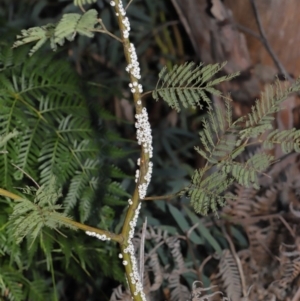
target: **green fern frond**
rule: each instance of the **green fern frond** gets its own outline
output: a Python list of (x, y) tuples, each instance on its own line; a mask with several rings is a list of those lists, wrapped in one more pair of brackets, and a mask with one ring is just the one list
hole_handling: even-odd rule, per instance
[(112, 165), (111, 168), (111, 172), (110, 176), (113, 178), (123, 178), (121, 179), (129, 178), (129, 176), (123, 172), (120, 168), (114, 165)]
[(207, 92), (215, 95), (219, 95), (222, 93), (213, 87), (224, 81), (230, 80), (239, 74), (237, 73), (211, 80), (224, 66), (226, 64), (216, 64), (204, 66), (201, 64), (197, 66), (192, 62), (179, 66), (175, 65), (173, 69), (168, 72), (167, 67), (164, 67), (159, 74), (159, 80), (153, 93), (153, 98), (157, 100), (161, 97), (173, 108), (180, 112), (180, 104), (186, 108), (190, 106), (194, 108), (198, 106), (202, 109), (202, 101), (211, 104), (210, 100), (206, 95)]
[(114, 195), (118, 196), (122, 196), (128, 198), (126, 197), (131, 197), (131, 195), (122, 189), (120, 184), (116, 182), (111, 182), (109, 186), (108, 187), (108, 193), (114, 194)]
[(28, 287), (27, 291), (28, 290), (27, 296), (28, 300), (41, 301), (50, 300), (53, 294), (49, 288), (49, 286), (44, 279), (36, 279), (36, 280), (28, 282), (27, 287)]
[(79, 204), (80, 221), (85, 222), (90, 215), (92, 210), (92, 201), (94, 197), (94, 194), (97, 182), (96, 178), (91, 181), (89, 181), (88, 186), (87, 185), (83, 191)]
[(87, 186), (89, 182), (89, 178), (81, 173), (74, 176), (71, 181), (70, 184), (69, 190), (64, 200), (64, 202), (65, 212), (68, 213), (73, 209), (80, 199), (86, 186)]
[(264, 140), (263, 144), (262, 144), (264, 148), (268, 149), (272, 149), (276, 144), (280, 144), (283, 152), (286, 154), (291, 152), (293, 151), (300, 152), (300, 130), (296, 130), (295, 128), (292, 129), (279, 131), (278, 129), (274, 130), (268, 134), (267, 138)]
[[(31, 56), (49, 40), (52, 50), (57, 51), (57, 45), (63, 46), (65, 39), (73, 41), (77, 33), (92, 38), (94, 35), (93, 31), (95, 26), (98, 22), (97, 17), (97, 12), (94, 8), (90, 10), (86, 11), (83, 15), (75, 13), (64, 14), (61, 20), (56, 24), (48, 24), (44, 26), (30, 28), (26, 30), (21, 30), (21, 35), (17, 35), (17, 41), (13, 44), (13, 48), (16, 48), (25, 44), (33, 42), (37, 42), (34, 47), (31, 48), (29, 55)], [(81, 0), (77, 3), (85, 2)]]
[(24, 293), (22, 289), (22, 287), (25, 281), (22, 275), (11, 267), (7, 265), (3, 265), (1, 266), (0, 275), (0, 284), (1, 296), (5, 297), (6, 299), (4, 300), (15, 301), (23, 301), (25, 298)]
[[(1, 147), (5, 145), (8, 141), (9, 140), (12, 138), (16, 137), (18, 134), (18, 133), (14, 128), (13, 132), (0, 136), (0, 150), (1, 148)], [(0, 152), (1, 154), (1, 150)]]
[(27, 199), (22, 199), (16, 202), (18, 203), (13, 207), (13, 211), (10, 217), (10, 224), (11, 230), (16, 239), (17, 244), (21, 242), (25, 236), (30, 236), (33, 242), (38, 237), (43, 227), (48, 227), (52, 229), (56, 229), (62, 226), (73, 227), (68, 224), (64, 223), (61, 218), (66, 216), (65, 214), (57, 212), (62, 206), (56, 204), (61, 194), (57, 187), (56, 180), (53, 176), (47, 185), (42, 185), (36, 192), (35, 197), (33, 202)]
[[(25, 172), (38, 182), (45, 185), (54, 173), (65, 186), (67, 197), (65, 205), (69, 209), (79, 202), (82, 197), (78, 193), (84, 191), (79, 189), (77, 194), (68, 192), (68, 185), (73, 182), (73, 177), (82, 176), (89, 183), (93, 177), (97, 176), (99, 166), (99, 146), (96, 142), (84, 98), (79, 89), (78, 81), (68, 64), (58, 61), (43, 59), (38, 55), (30, 59), (26, 58), (27, 49), (15, 49), (12, 58), (6, 53), (4, 60), (8, 60), (0, 63), (3, 67), (0, 73), (0, 92), (1, 98), (0, 105), (2, 109), (0, 116), (0, 135), (4, 137), (15, 130), (19, 132), (18, 136), (13, 137), (9, 140), (2, 140), (2, 149), (4, 154), (0, 156), (0, 168), (2, 175), (0, 182), (0, 187), (13, 191), (17, 185), (12, 183), (22, 180)], [(18, 57), (18, 65), (14, 65), (14, 56)], [(16, 170), (15, 165), (19, 167), (22, 171)], [(42, 62), (37, 64), (37, 60)], [(88, 201), (92, 203), (92, 198)], [(70, 202), (74, 203), (70, 206)]]

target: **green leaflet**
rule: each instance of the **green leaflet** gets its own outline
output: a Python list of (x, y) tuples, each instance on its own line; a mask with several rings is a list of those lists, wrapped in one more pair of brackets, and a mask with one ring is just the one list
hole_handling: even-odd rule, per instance
[(24, 284), (25, 280), (21, 273), (15, 270), (11, 267), (7, 265), (3, 265), (1, 266), (0, 279), (0, 291), (2, 296), (7, 295), (7, 299), (10, 301), (23, 301), (25, 298), (24, 293), (20, 284)]
[[(93, 30), (95, 25), (98, 23), (97, 16), (98, 12), (94, 9), (86, 11), (83, 15), (75, 13), (64, 14), (61, 19), (57, 24), (48, 24), (44, 26), (38, 27), (33, 27), (26, 30), (21, 30), (21, 35), (17, 35), (17, 40), (13, 45), (13, 49), (26, 44), (33, 42), (37, 42), (34, 47), (31, 48), (29, 55), (31, 56), (49, 40), (51, 48), (55, 51), (58, 45), (62, 46), (67, 38), (68, 41), (73, 41), (77, 34), (83, 35), (92, 38), (94, 35)], [(84, 1), (77, 1), (77, 5), (82, 5)], [(89, 3), (92, 1), (88, 1)]]
[[(112, 186), (110, 191), (106, 194), (110, 181), (110, 174), (122, 178), (123, 174), (104, 161), (122, 157), (126, 154), (120, 149), (113, 148), (106, 140), (115, 139), (105, 135), (101, 129), (96, 131), (98, 136), (103, 135), (97, 139), (90, 121), (90, 114), (80, 87), (80, 82), (67, 62), (56, 60), (50, 55), (42, 58), (37, 54), (31, 58), (27, 58), (27, 50), (19, 48), (12, 51), (1, 47), (0, 56), (0, 107), (2, 108), (0, 116), (0, 134), (2, 138), (0, 152), (0, 168), (2, 176), (0, 180), (0, 187), (13, 192), (16, 187), (22, 186), (22, 181), (26, 178), (25, 173), (29, 175), (39, 184), (48, 184), (53, 173), (64, 187), (65, 197), (63, 201), (64, 208), (66, 213), (79, 209), (82, 221), (87, 219), (91, 214), (91, 204), (95, 199), (95, 192), (101, 189), (97, 203), (99, 207), (102, 200), (106, 202), (116, 202), (115, 191), (119, 197), (126, 194), (121, 187)], [(96, 108), (92, 108), (93, 112), (102, 112)]]
[[(225, 191), (235, 182), (247, 187), (253, 186), (259, 189), (258, 177), (272, 162), (273, 158), (264, 152), (254, 155), (244, 163), (239, 162), (239, 158), (246, 148), (251, 138), (257, 138), (273, 128), (274, 113), (279, 112), (281, 104), (290, 94), (300, 90), (300, 83), (299, 79), (289, 86), (282, 87), (281, 82), (276, 82), (274, 86), (269, 86), (262, 95), (261, 99), (257, 100), (250, 113), (233, 122), (232, 117), (232, 110), (230, 100), (225, 98), (225, 111), (220, 107), (214, 107), (207, 93), (221, 96), (220, 93), (214, 86), (224, 81), (232, 79), (236, 74), (215, 78), (216, 73), (222, 69), (224, 65), (216, 64), (203, 66), (203, 64), (197, 66), (193, 63), (186, 63), (182, 65), (175, 65), (170, 72), (166, 67), (161, 70), (158, 82), (152, 96), (157, 100), (161, 97), (173, 108), (180, 112), (182, 106), (186, 108), (199, 106), (201, 109), (203, 100), (208, 106), (208, 118), (203, 120), (203, 130), (199, 133), (200, 137), (201, 147), (196, 146), (195, 150), (204, 158), (207, 163), (204, 168), (195, 171), (191, 180), (191, 184), (185, 191), (191, 199), (191, 203), (197, 213), (207, 214), (209, 210), (217, 212), (218, 206), (224, 206), (226, 198)], [(282, 131), (274, 130), (269, 133), (262, 143), (263, 148), (270, 149), (276, 144), (280, 144), (284, 153), (288, 153), (292, 151), (300, 152), (300, 130), (291, 129)]]
[(23, 199), (16, 201), (17, 204), (13, 207), (13, 211), (10, 217), (10, 224), (11, 230), (16, 239), (17, 244), (21, 242), (25, 236), (31, 236), (32, 244), (36, 238), (37, 238), (44, 227), (48, 227), (52, 229), (56, 229), (63, 226), (75, 228), (65, 223), (59, 217), (66, 217), (66, 215), (57, 211), (61, 209), (61, 205), (56, 204), (61, 194), (57, 186), (56, 180), (53, 176), (47, 185), (44, 185), (37, 189), (34, 196), (34, 201)]
[(269, 134), (263, 143), (264, 148), (268, 149), (272, 149), (276, 144), (280, 144), (283, 152), (287, 154), (293, 151), (299, 152), (300, 146), (300, 130), (297, 130), (293, 128), (293, 129), (278, 131), (280, 130), (276, 129), (269, 133)]
[(152, 94), (153, 98), (157, 100), (162, 97), (170, 106), (180, 112), (181, 105), (186, 108), (190, 106), (194, 108), (198, 106), (202, 108), (202, 101), (211, 104), (211, 100), (207, 97), (205, 93), (208, 92), (216, 95), (220, 95), (220, 92), (211, 86), (216, 85), (224, 81), (227, 81), (237, 76), (238, 73), (222, 77), (209, 81), (217, 73), (223, 68), (225, 64), (216, 64), (204, 66), (201, 64), (197, 66), (192, 62), (178, 66), (176, 64), (170, 72), (165, 66), (159, 74), (159, 80)]

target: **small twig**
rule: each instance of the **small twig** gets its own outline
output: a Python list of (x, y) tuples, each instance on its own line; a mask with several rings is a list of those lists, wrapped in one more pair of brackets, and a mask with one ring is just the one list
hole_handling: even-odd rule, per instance
[(199, 50), (197, 44), (197, 43), (192, 33), (191, 27), (190, 26), (188, 20), (176, 0), (171, 0), (172, 3), (179, 17), (179, 18), (185, 29), (185, 30), (187, 33), (195, 51)]
[(142, 98), (147, 95), (152, 93), (154, 91), (152, 90), (150, 91), (148, 91), (142, 94), (141, 93), (141, 98)]
[(104, 235), (109, 238), (113, 241), (120, 243), (123, 243), (124, 239), (123, 235), (121, 234), (117, 234), (104, 230), (96, 228), (74, 221), (67, 217), (63, 216), (56, 216), (56, 220), (57, 219), (65, 223), (66, 224), (87, 232), (92, 232), (100, 235)]
[(234, 23), (234, 24), (237, 28), (238, 29), (244, 32), (249, 34), (257, 39), (261, 42), (263, 42), (261, 36), (254, 31), (250, 29), (249, 28), (237, 23)]
[(85, 13), (86, 11), (80, 3), (79, 5), (78, 5), (82, 12)]
[(200, 282), (202, 282), (202, 272), (204, 268), (204, 267), (208, 261), (212, 259), (213, 257), (214, 256), (210, 255), (204, 259), (201, 264), (198, 270), (199, 272), (200, 277), (199, 278)]
[(261, 37), (261, 41), (270, 55), (274, 62), (276, 66), (280, 73), (284, 75), (289, 81), (293, 81), (291, 77), (285, 69), (284, 67), (273, 50), (268, 41), (259, 15), (255, 0), (250, 0), (251, 5), (255, 16), (256, 21)]
[(130, 0), (128, 4), (126, 5), (125, 10), (126, 11), (129, 7), (133, 1), (134, 0)]
[(176, 194), (165, 195), (161, 196), (154, 196), (146, 197), (143, 199), (141, 200), (144, 201), (161, 200), (168, 200), (177, 196), (177, 192)]
[(105, 25), (102, 20), (102, 19), (99, 18), (98, 21), (99, 25), (100, 24), (103, 29), (92, 29), (91, 31), (97, 32), (104, 33), (110, 36), (116, 40), (122, 43), (123, 43), (122, 39), (113, 34), (109, 31), (107, 29)]
[(198, 277), (199, 281), (200, 281), (202, 277), (200, 272), (198, 268), (197, 270), (197, 261), (195, 255), (193, 251), (191, 242), (190, 241), (189, 237), (194, 229), (197, 227), (198, 227), (198, 223), (197, 223), (191, 227), (186, 234), (186, 240), (188, 244), (188, 249), (189, 249), (191, 254), (192, 260), (196, 269), (196, 273)]
[(158, 196), (151, 196), (143, 198), (142, 201), (160, 200), (168, 200), (179, 196), (182, 192), (188, 188), (190, 187), (186, 187), (173, 194)]
[(153, 30), (153, 34), (156, 34), (162, 30), (166, 27), (169, 27), (170, 26), (179, 24), (179, 21), (178, 20), (174, 20), (172, 21), (168, 21), (163, 23), (157, 27)]
[(21, 168), (16, 165), (12, 163), (11, 163), (13, 166), (19, 170), (24, 174), (35, 184), (37, 188), (40, 188), (39, 184), (27, 173)]
[(290, 233), (293, 238), (297, 237), (296, 236), (295, 233), (287, 222), (284, 218), (283, 216), (279, 215), (278, 216), (278, 217), (280, 220), (284, 225)]

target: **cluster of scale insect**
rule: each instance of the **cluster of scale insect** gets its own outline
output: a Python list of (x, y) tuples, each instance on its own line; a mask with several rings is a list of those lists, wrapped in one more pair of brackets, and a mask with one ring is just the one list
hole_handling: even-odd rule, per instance
[(102, 235), (95, 232), (90, 231), (86, 231), (85, 233), (90, 236), (95, 237), (100, 240), (105, 241), (109, 241), (112, 239), (104, 234), (102, 234)]
[[(126, 246), (123, 250), (124, 254), (129, 254), (130, 259), (132, 266), (132, 271), (129, 276), (129, 280), (135, 288), (134, 295), (140, 294), (143, 301), (146, 301), (146, 297), (143, 291), (143, 285), (138, 270), (137, 260), (136, 260), (134, 247), (132, 240), (134, 236), (135, 228), (138, 218), (141, 206), (140, 202), (134, 213), (134, 216), (129, 223), (130, 229)], [(142, 146), (144, 153), (149, 155), (147, 156), (152, 159), (153, 152), (151, 128), (146, 108), (142, 108), (140, 113), (135, 114), (137, 120), (135, 124), (137, 131), (137, 138), (138, 144)], [(137, 82), (141, 79), (140, 69), (138, 59), (134, 45), (130, 42), (128, 52), (130, 57), (130, 61), (125, 70), (136, 79), (129, 84), (132, 93), (142, 93), (143, 91), (142, 85)], [(136, 182), (140, 183), (138, 187), (139, 195), (140, 199), (143, 199), (146, 195), (147, 189), (151, 179), (153, 166), (154, 165), (149, 160), (146, 174), (143, 179), (140, 179), (140, 170), (136, 170)], [(121, 1), (116, 2), (111, 0), (110, 5), (114, 7), (117, 6), (116, 13), (116, 17), (121, 17), (121, 21), (124, 26), (122, 34), (124, 39), (128, 39), (130, 30), (130, 24), (129, 20), (126, 16), (126, 12)], [(86, 234), (102, 240), (110, 240), (110, 238), (105, 235), (101, 235), (94, 232), (86, 231)], [(136, 101), (138, 106), (142, 106), (142, 102), (140, 99)], [(133, 201), (130, 199), (128, 200), (129, 206), (133, 205)], [(123, 266), (128, 264), (127, 260), (123, 260)], [(137, 164), (140, 165), (141, 161), (139, 158)], [(122, 254), (119, 254), (119, 258), (123, 258)]]

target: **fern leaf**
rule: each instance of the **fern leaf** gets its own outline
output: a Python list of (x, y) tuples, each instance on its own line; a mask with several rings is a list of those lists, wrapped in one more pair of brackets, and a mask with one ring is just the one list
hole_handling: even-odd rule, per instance
[(245, 129), (241, 131), (241, 138), (257, 137), (263, 133), (267, 130), (273, 128), (271, 123), (274, 119), (273, 114), (279, 111), (281, 103), (291, 94), (300, 90), (300, 79), (298, 79), (289, 87), (285, 86), (283, 90), (281, 86), (283, 84), (278, 81), (275, 84), (275, 86), (269, 86), (266, 90), (262, 95), (261, 99), (256, 101), (255, 106), (252, 107), (251, 113), (248, 114), (245, 126)]
[(229, 250), (224, 250), (219, 265), (219, 270), (220, 268), (219, 274), (221, 277), (223, 281), (224, 286), (226, 290), (227, 295), (230, 299), (231, 300), (235, 301), (239, 301), (242, 295), (242, 291), (240, 275), (234, 258), (230, 252)]
[(56, 46), (53, 42), (53, 38), (55, 26), (54, 24), (47, 24), (47, 25), (39, 27), (33, 27), (26, 30), (21, 30), (21, 35), (17, 35), (17, 41), (13, 43), (13, 48), (15, 48), (32, 42), (37, 41), (36, 45), (30, 50), (29, 55), (31, 56), (40, 48), (46, 43), (49, 38), (52, 40), (51, 45), (53, 50), (56, 50)]
[(192, 178), (192, 185), (187, 192), (191, 199), (191, 203), (195, 211), (206, 216), (210, 208), (214, 212), (216, 212), (218, 206), (224, 206), (224, 204), (226, 197), (221, 194), (233, 183), (233, 179), (228, 177), (226, 173), (224, 173), (217, 171), (208, 176), (204, 180), (202, 179), (203, 171), (196, 170)]
[(83, 192), (85, 187), (88, 185), (89, 179), (85, 175), (79, 174), (73, 177), (70, 184), (69, 190), (64, 200), (64, 202), (65, 212), (69, 214), (70, 210), (74, 208), (81, 196)]
[(24, 294), (22, 288), (23, 282), (24, 284), (24, 279), (20, 273), (12, 269), (11, 267), (7, 266), (3, 266), (1, 267), (0, 276), (0, 283), (1, 295), (7, 298), (7, 300), (12, 301), (23, 301), (24, 299)]
[(60, 45), (64, 45), (64, 39), (71, 41), (75, 39), (76, 33), (92, 38), (94, 35), (92, 32), (96, 23), (98, 23), (97, 16), (97, 12), (94, 8), (86, 12), (82, 15), (75, 13), (64, 14), (62, 18), (55, 28), (54, 35), (54, 42)]
[(53, 176), (47, 185), (41, 186), (36, 192), (35, 198), (33, 202), (26, 199), (19, 200), (13, 209), (13, 212), (10, 217), (10, 224), (12, 232), (16, 239), (17, 243), (21, 242), (25, 236), (30, 236), (33, 242), (38, 237), (41, 231), (44, 226), (55, 229), (63, 225), (69, 227), (71, 226), (63, 222), (62, 219), (65, 215), (56, 211), (61, 209), (61, 205), (55, 205), (60, 195), (60, 191), (57, 191), (57, 186), (55, 178)]
[(6, 134), (2, 136), (0, 136), (0, 148), (6, 144), (9, 139), (10, 141), (10, 139), (15, 137), (19, 134), (18, 133), (14, 128), (13, 132)]
[(189, 299), (190, 295), (190, 293), (187, 287), (180, 283), (180, 273), (176, 270), (171, 273), (171, 274), (168, 278), (169, 286), (171, 290), (171, 299), (175, 301), (185, 301)]
[(47, 284), (44, 279), (36, 279), (38, 280), (31, 281), (28, 285), (28, 300), (40, 301), (49, 300), (51, 299), (52, 292), (49, 290), (49, 286)]
[[(57, 48), (57, 44), (61, 46), (64, 44), (65, 39), (73, 41), (77, 33), (91, 38), (95, 35), (93, 34), (94, 26), (98, 23), (97, 16), (97, 11), (93, 9), (86, 11), (83, 15), (75, 13), (64, 14), (61, 20), (56, 24), (48, 24), (44, 26), (38, 27), (33, 27), (26, 30), (21, 30), (21, 35), (17, 35), (17, 40), (13, 45), (13, 49), (26, 44), (33, 42), (37, 42), (34, 47), (30, 50), (29, 55), (31, 56), (40, 48), (50, 39), (50, 46), (55, 52)], [(78, 4), (84, 2), (83, 0), (79, 0)]]
[(236, 124), (232, 123), (232, 117), (230, 103), (227, 99), (225, 103), (227, 107), (227, 113), (225, 117), (223, 113), (220, 108), (216, 108), (214, 112), (211, 107), (208, 112), (209, 118), (209, 122), (206, 120), (203, 121), (203, 130), (199, 133), (200, 137), (204, 150), (199, 149), (201, 148), (196, 148), (196, 151), (202, 156), (209, 162), (213, 164), (217, 164), (222, 159), (236, 151), (236, 134), (239, 128)]
[(269, 149), (273, 148), (275, 144), (280, 144), (283, 152), (287, 154), (293, 151), (299, 152), (300, 148), (300, 130), (297, 130), (293, 128), (293, 129), (278, 131), (280, 130), (276, 129), (269, 133), (269, 134), (263, 143), (263, 147)]
[(220, 96), (220, 92), (216, 89), (212, 87), (224, 81), (230, 80), (238, 74), (234, 74), (227, 76), (223, 76), (217, 79), (209, 81), (212, 77), (224, 67), (224, 64), (221, 65), (217, 64), (204, 66), (200, 64), (197, 67), (193, 62), (179, 66), (175, 65), (172, 70), (168, 72), (166, 67), (163, 68), (159, 74), (159, 80), (153, 93), (153, 98), (157, 100), (161, 97), (168, 103), (170, 107), (180, 111), (181, 107), (180, 104), (186, 108), (190, 106), (194, 108), (198, 106), (202, 107), (202, 101), (211, 104), (211, 100), (206, 95), (207, 92)]

